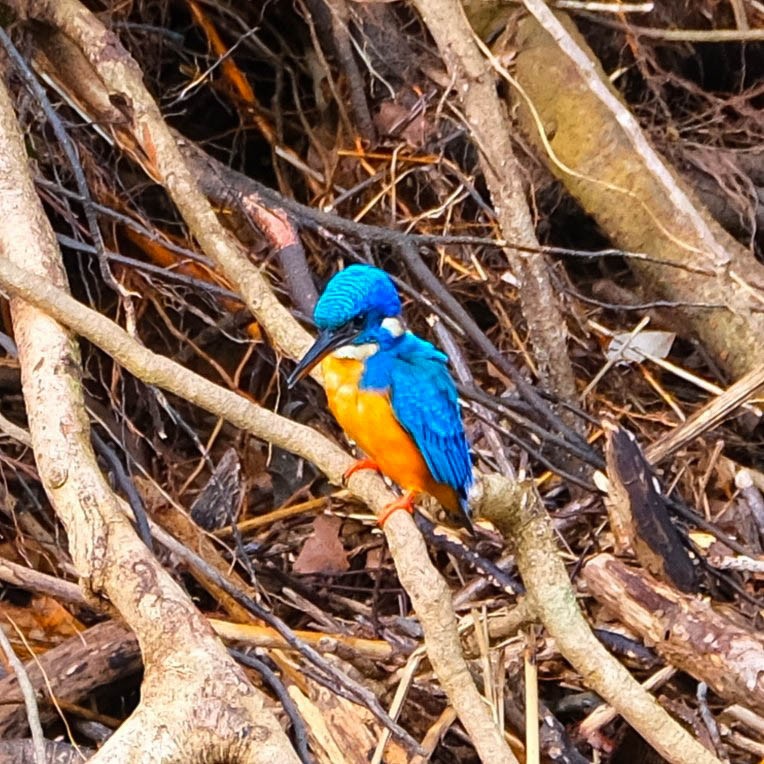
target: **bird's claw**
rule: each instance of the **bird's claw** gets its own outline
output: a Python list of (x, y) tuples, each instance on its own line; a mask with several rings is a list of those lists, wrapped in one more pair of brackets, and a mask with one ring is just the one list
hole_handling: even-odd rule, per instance
[(369, 469), (373, 470), (381, 474), (380, 468), (376, 462), (371, 459), (366, 458), (358, 460), (345, 471), (342, 476), (343, 483), (346, 483), (352, 475), (359, 471)]
[(414, 511), (414, 501), (416, 496), (415, 492), (409, 491), (400, 498), (383, 507), (377, 518), (377, 524), (380, 528), (384, 528), (385, 523), (394, 512), (398, 510), (404, 510), (413, 515)]

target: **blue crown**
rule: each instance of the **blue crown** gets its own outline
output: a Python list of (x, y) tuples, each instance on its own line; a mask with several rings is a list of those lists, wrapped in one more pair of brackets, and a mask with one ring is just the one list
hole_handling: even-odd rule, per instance
[(361, 316), (379, 321), (387, 317), (398, 316), (401, 312), (401, 302), (392, 280), (384, 271), (370, 265), (354, 264), (335, 274), (328, 283), (315, 308), (314, 319), (317, 326), (321, 329), (336, 329)]

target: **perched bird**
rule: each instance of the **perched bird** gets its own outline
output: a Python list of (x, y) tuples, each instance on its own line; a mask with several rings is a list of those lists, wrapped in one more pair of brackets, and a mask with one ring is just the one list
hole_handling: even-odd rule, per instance
[(290, 389), (321, 361), (329, 408), (346, 433), (369, 456), (349, 469), (345, 477), (360, 469), (373, 468), (388, 476), (404, 490), (404, 497), (385, 508), (378, 519), (381, 526), (393, 510), (404, 509), (412, 513), (415, 496), (423, 492), (436, 498), (453, 515), (455, 520), (472, 532), (468, 493), (473, 480), (469, 450), (461, 418), (456, 388), (447, 366), (448, 357), (426, 341), (405, 330), (401, 320), (401, 300), (388, 274), (369, 265), (351, 265), (331, 278), (314, 311), (314, 320), (321, 333), (287, 380)]

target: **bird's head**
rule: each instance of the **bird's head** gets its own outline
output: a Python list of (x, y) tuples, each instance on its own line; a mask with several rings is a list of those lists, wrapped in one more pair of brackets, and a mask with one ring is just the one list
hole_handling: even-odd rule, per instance
[(383, 271), (373, 266), (354, 264), (333, 276), (317, 303), (314, 312), (314, 319), (320, 333), (316, 341), (297, 365), (287, 381), (288, 386), (292, 387), (329, 353), (344, 349), (349, 357), (362, 354), (362, 348), (369, 346), (376, 347), (402, 334), (403, 328), (398, 318), (401, 312), (400, 298), (389, 276)]

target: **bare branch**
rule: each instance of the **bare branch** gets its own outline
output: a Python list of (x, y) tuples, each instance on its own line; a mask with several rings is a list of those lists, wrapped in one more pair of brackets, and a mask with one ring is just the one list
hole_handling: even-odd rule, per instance
[[(12, 298), (11, 307), (31, 436), (41, 480), (52, 504), (67, 530), (71, 555), (84, 584), (95, 593), (107, 595), (132, 626), (140, 642), (146, 668), (141, 705), (97, 754), (98, 761), (191, 761), (203, 751), (227, 751), (231, 761), (297, 761), (291, 746), (274, 715), (265, 706), (265, 696), (251, 685), (184, 592), (138, 539), (118, 498), (112, 492), (98, 467), (91, 445), (81, 383), (78, 348), (73, 337), (46, 314), (22, 299)], [(5, 85), (0, 86), (0, 249), (4, 254), (3, 264), (23, 263), (64, 296), (67, 284), (55, 237), (34, 190), (24, 161), (26, 152)], [(242, 740), (241, 729), (252, 731)]]
[(595, 637), (576, 603), (576, 596), (563, 563), (558, 554), (551, 525), (532, 482), (512, 485), (499, 475), (485, 479), (486, 491), (482, 511), (516, 547), (518, 567), (526, 585), (530, 604), (555, 641), (558, 649), (582, 676), (584, 682), (617, 710), (652, 747), (668, 760), (677, 764), (718, 764), (718, 760), (671, 717), (616, 659), (612, 657)]
[[(453, 88), (463, 105), (466, 122), (481, 156), (482, 167), (504, 238), (528, 247), (538, 247), (530, 212), (520, 180), (521, 174), (513, 153), (510, 137), (512, 130), (505, 108), (499, 98), (490, 69), (473, 40), (473, 33), (461, 4), (455, 0), (416, 0), (415, 4), (436, 42), (453, 81)], [(525, 319), (529, 328), (536, 357), (547, 386), (564, 400), (573, 401), (576, 397), (575, 382), (566, 347), (566, 329), (544, 258), (509, 248), (504, 249), (521, 284), (519, 294)]]

